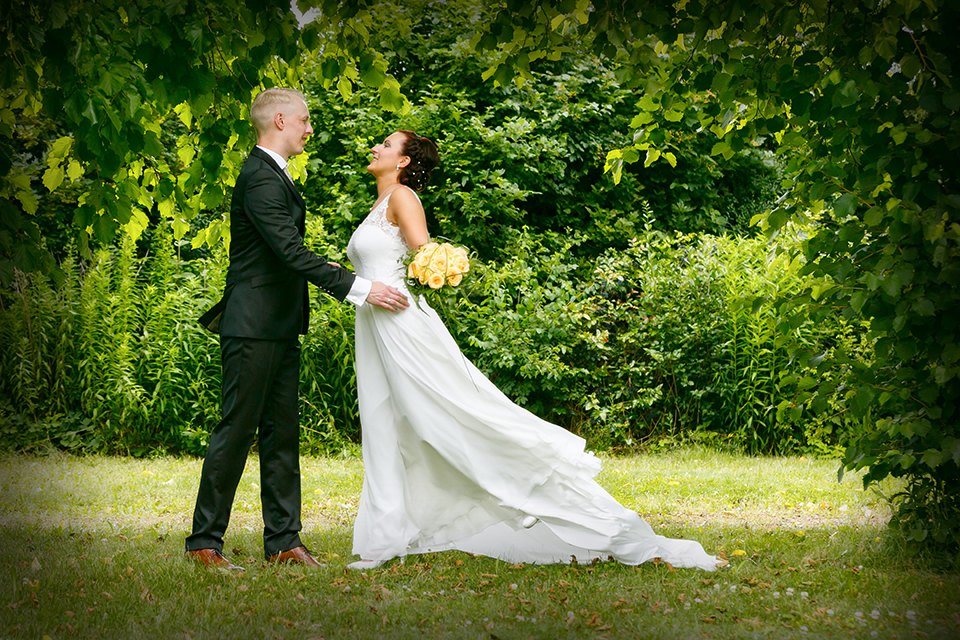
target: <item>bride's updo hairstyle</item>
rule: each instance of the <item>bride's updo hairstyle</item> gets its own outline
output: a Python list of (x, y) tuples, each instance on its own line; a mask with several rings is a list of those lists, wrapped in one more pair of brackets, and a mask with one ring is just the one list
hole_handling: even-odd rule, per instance
[(407, 166), (401, 168), (398, 178), (399, 182), (417, 191), (421, 191), (429, 181), (432, 169), (438, 165), (439, 159), (437, 147), (432, 141), (409, 130), (399, 130), (405, 137), (401, 154), (409, 157), (410, 161)]

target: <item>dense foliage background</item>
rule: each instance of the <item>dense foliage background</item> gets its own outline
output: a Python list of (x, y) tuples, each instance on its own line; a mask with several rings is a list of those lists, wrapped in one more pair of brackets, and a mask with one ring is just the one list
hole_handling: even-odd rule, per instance
[[(519, 402), (606, 447), (696, 438), (758, 451), (843, 451), (845, 469), (867, 468), (867, 484), (891, 475), (908, 479), (894, 520), (915, 542), (960, 543), (960, 435), (957, 431), (960, 197), (957, 193), (960, 95), (953, 81), (960, 45), (950, 32), (960, 9), (946, 0), (807, 0), (790, 4), (717, 0), (629, 4), (566, 0), (530, 2), (322, 3), (314, 21), (301, 29), (283, 2), (135, 2), (5, 3), (0, 44), (0, 270), (3, 338), (0, 420), (8, 447), (62, 446), (138, 453), (203, 450), (205, 435), (216, 421), (217, 347), (191, 320), (218, 292), (229, 235), (225, 205), (237, 169), (252, 141), (245, 109), (259, 85), (304, 83), (318, 129), (309, 153), (295, 163), (314, 215), (310, 240), (336, 260), (374, 193), (362, 169), (368, 146), (401, 125), (438, 140), (445, 160), (424, 200), (434, 233), (472, 246), (486, 264), (485, 275), (445, 315), (470, 357)], [(357, 439), (349, 361), (350, 309), (317, 301), (317, 313), (330, 321), (307, 339), (303, 397), (308, 442), (317, 449), (341, 449)]]
[[(791, 393), (779, 391), (785, 347), (777, 344), (771, 327), (749, 327), (765, 315), (746, 313), (736, 300), (744, 292), (774, 293), (781, 287), (799, 287), (796, 266), (765, 264), (767, 241), (751, 237), (749, 218), (775, 201), (780, 176), (774, 155), (757, 148), (742, 152), (722, 166), (712, 159), (696, 131), (678, 131), (677, 167), (631, 167), (617, 185), (603, 170), (605, 151), (625, 143), (633, 93), (619, 87), (611, 71), (592, 55), (545, 63), (525, 85), (492, 87), (480, 77), (492, 60), (464, 46), (471, 16), (441, 5), (442, 15), (422, 15), (418, 25), (444, 24), (445, 29), (412, 30), (401, 51), (392, 51), (389, 32), (380, 43), (412, 103), (407, 113), (386, 118), (373, 90), (358, 90), (347, 100), (326, 90), (317, 67), (304, 67), (316, 133), (308, 148), (304, 193), (314, 215), (308, 240), (323, 254), (344, 262), (343, 247), (375, 198), (375, 184), (365, 172), (371, 146), (397, 128), (411, 128), (438, 141), (444, 160), (424, 198), (433, 232), (473, 248), (488, 267), (460, 304), (442, 309), (468, 355), (512, 397), (534, 411), (588, 437), (595, 447), (699, 438), (762, 452), (813, 450), (836, 454), (844, 433), (805, 426), (777, 407)], [(222, 248), (176, 246), (171, 226), (159, 225), (158, 231), (105, 248), (80, 264), (65, 244), (67, 285), (58, 290), (24, 275), (13, 286), (20, 294), (5, 314), (5, 369), (12, 371), (5, 410), (8, 445), (23, 447), (54, 444), (137, 454), (202, 451), (218, 416), (217, 341), (193, 321), (217, 297), (226, 262)], [(352, 359), (352, 308), (317, 299), (315, 328), (304, 344), (303, 407), (306, 441), (313, 450), (337, 451), (359, 440)], [(815, 341), (843, 330), (798, 333), (797, 339)], [(176, 133), (183, 124), (173, 120), (165, 127)]]

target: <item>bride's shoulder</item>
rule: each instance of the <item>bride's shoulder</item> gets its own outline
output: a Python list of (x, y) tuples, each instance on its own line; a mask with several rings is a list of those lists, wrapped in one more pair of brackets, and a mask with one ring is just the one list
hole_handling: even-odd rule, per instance
[(411, 206), (421, 206), (421, 202), (417, 193), (412, 189), (406, 185), (402, 185), (391, 193), (392, 199), (396, 204), (391, 208)]

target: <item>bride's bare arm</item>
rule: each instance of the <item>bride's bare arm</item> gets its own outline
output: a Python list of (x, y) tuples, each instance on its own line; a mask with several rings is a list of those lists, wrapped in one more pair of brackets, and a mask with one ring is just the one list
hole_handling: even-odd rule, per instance
[(399, 226), (403, 237), (410, 249), (416, 249), (429, 241), (429, 237), (423, 207), (415, 194), (407, 188), (401, 186), (391, 195), (386, 214), (387, 220)]

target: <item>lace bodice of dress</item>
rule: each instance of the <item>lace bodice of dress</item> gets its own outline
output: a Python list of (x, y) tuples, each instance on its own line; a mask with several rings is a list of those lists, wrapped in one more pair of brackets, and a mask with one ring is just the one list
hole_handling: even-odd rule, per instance
[(404, 261), (408, 253), (408, 248), (399, 228), (387, 220), (386, 213), (391, 193), (374, 207), (352, 235), (347, 247), (347, 255), (358, 275), (369, 280), (378, 281), (405, 290), (404, 282), (405, 270)]

